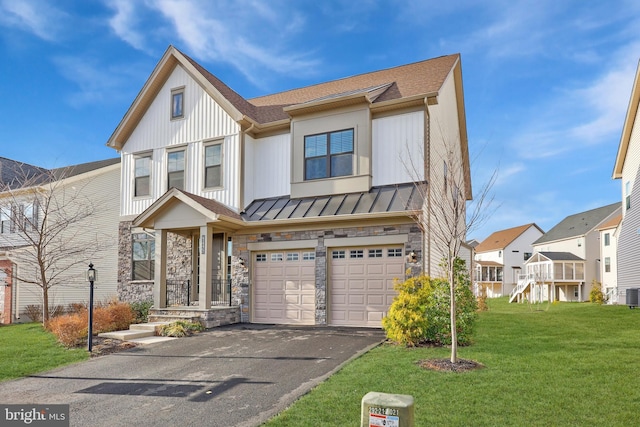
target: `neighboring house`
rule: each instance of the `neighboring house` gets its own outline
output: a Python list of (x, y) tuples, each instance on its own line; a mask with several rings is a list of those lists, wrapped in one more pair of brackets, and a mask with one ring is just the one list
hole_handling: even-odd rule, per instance
[[(49, 270), (48, 277), (55, 276), (57, 283), (48, 291), (49, 307), (88, 302), (89, 292), (85, 278), (89, 262), (93, 262), (99, 272), (95, 295), (97, 303), (117, 296), (117, 247), (120, 175), (120, 158), (112, 159), (50, 170), (0, 157), (0, 313), (0, 323), (11, 323), (18, 320), (31, 320), (25, 317), (25, 308), (30, 305), (43, 307), (43, 293), (40, 287), (29, 282), (38, 280), (35, 271), (41, 266), (32, 261), (36, 243), (48, 253), (42, 266)], [(94, 212), (88, 217), (79, 217), (90, 211), (79, 209), (85, 203)]]
[(617, 249), (618, 247), (617, 240), (619, 232), (619, 226), (622, 219), (622, 215), (617, 215), (606, 222), (599, 227), (600, 237), (600, 272), (597, 281), (601, 283), (601, 289), (604, 294), (607, 303), (612, 304), (618, 303), (617, 269)]
[(613, 179), (621, 179), (622, 201), (622, 220), (619, 226), (617, 260), (617, 282), (619, 301), (625, 304), (627, 289), (640, 288), (640, 208), (640, 156), (640, 116), (638, 112), (640, 101), (640, 66), (639, 64), (636, 74), (624, 123), (613, 172)]
[(532, 243), (541, 237), (545, 233), (535, 223), (531, 223), (495, 232), (488, 237), (475, 247), (475, 256), (476, 268), (475, 281), (477, 294), (483, 290), (488, 298), (500, 297), (511, 293), (516, 286), (519, 278), (523, 271), (524, 264), (531, 256), (533, 252)]
[(593, 279), (599, 281), (600, 269), (600, 227), (620, 214), (619, 202), (607, 206), (568, 216), (532, 244), (534, 253), (525, 264), (525, 276), (519, 281), (510, 301), (526, 299), (530, 301), (588, 301)]
[(434, 197), (445, 191), (442, 176), (456, 166), (446, 162), (452, 152), (462, 181), (454, 190), (470, 200), (471, 188), (460, 56), (451, 55), (251, 99), (244, 98), (183, 53), (170, 45), (106, 144), (122, 153), (122, 179), (120, 225), (119, 296), (125, 300), (153, 299), (155, 315), (198, 315), (207, 326), (232, 322), (291, 324), (323, 324), (378, 327), (395, 294), (393, 279), (404, 279), (407, 269), (439, 276), (443, 253), (416, 220), (423, 210), (426, 181)]

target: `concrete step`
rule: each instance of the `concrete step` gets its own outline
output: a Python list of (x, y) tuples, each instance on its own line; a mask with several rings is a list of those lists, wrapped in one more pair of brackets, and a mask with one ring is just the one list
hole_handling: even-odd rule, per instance
[(127, 330), (108, 332), (98, 334), (100, 337), (116, 339), (124, 341), (128, 341), (141, 338), (147, 337), (151, 337), (155, 336), (155, 332), (147, 330), (133, 330), (129, 329), (131, 330)]
[(147, 337), (145, 337), (134, 339), (126, 340), (129, 342), (131, 342), (142, 345), (152, 344), (177, 339), (176, 337), (151, 336)]
[(130, 330), (134, 330), (151, 331), (155, 333), (155, 334), (159, 334), (160, 330), (162, 326), (167, 325), (171, 323), (170, 321), (161, 321), (157, 322), (152, 322), (137, 324), (130, 324)]

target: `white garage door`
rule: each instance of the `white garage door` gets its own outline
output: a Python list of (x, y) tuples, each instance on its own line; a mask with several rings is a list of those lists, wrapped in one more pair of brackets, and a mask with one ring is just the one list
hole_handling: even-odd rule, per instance
[(386, 313), (396, 294), (393, 288), (395, 278), (402, 279), (404, 275), (404, 260), (402, 247), (398, 246), (337, 248), (329, 250), (330, 274), (330, 324), (335, 325), (370, 327), (380, 328), (382, 318)]
[(310, 325), (315, 324), (315, 252), (312, 248), (308, 250), (288, 251), (254, 252), (253, 257), (254, 272), (253, 277), (253, 323), (292, 324), (301, 324)]

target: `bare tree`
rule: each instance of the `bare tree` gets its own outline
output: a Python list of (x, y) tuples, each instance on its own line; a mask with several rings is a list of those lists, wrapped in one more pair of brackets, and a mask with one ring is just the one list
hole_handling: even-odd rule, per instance
[(103, 239), (98, 236), (91, 224), (92, 216), (100, 207), (100, 202), (89, 198), (89, 193), (85, 190), (91, 179), (78, 179), (68, 182), (67, 178), (75, 175), (72, 168), (47, 170), (16, 162), (12, 163), (11, 182), (0, 182), (0, 215), (4, 220), (2, 224), (4, 228), (0, 234), (0, 248), (4, 249), (13, 263), (19, 266), (16, 277), (18, 281), (36, 286), (41, 291), (43, 324), (49, 320), (50, 292), (52, 288), (71, 282), (76, 282), (77, 266), (88, 263), (97, 252), (112, 244), (111, 239)]
[(425, 151), (421, 159), (410, 159), (404, 163), (412, 177), (424, 177), (424, 179), (415, 179), (416, 187), (423, 199), (422, 209), (414, 218), (427, 238), (427, 258), (431, 257), (431, 250), (441, 259), (442, 274), (448, 279), (450, 297), (451, 363), (458, 363), (458, 354), (455, 289), (457, 285), (456, 260), (460, 257), (462, 244), (466, 241), (468, 234), (482, 224), (489, 217), (493, 202), (493, 197), (490, 192), (497, 177), (497, 169), (494, 169), (487, 182), (480, 189), (471, 203), (472, 195), (470, 176), (470, 163), (466, 143), (461, 144), (459, 133), (451, 135), (438, 124), (435, 134), (439, 137), (437, 141), (424, 147)]

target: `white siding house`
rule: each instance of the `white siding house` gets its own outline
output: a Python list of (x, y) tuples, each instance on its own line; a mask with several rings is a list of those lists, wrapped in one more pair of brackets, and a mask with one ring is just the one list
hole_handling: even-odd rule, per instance
[(457, 172), (457, 195), (464, 201), (472, 199), (460, 56), (450, 55), (251, 99), (244, 98), (179, 50), (169, 47), (107, 143), (122, 154), (119, 281), (121, 298), (153, 298), (156, 314), (188, 311), (201, 317), (207, 325), (219, 322), (220, 304), (226, 305), (224, 320), (263, 323), (319, 324), (378, 327), (394, 296), (393, 281), (408, 271), (438, 275), (444, 251), (416, 220), (433, 201), (424, 197), (426, 182), (442, 192), (442, 177), (448, 168)]
[(600, 273), (597, 281), (601, 283), (601, 289), (605, 296), (606, 301), (611, 304), (618, 303), (617, 268), (617, 250), (618, 246), (617, 242), (620, 224), (622, 217), (618, 215), (602, 225), (599, 229), (600, 235)]

